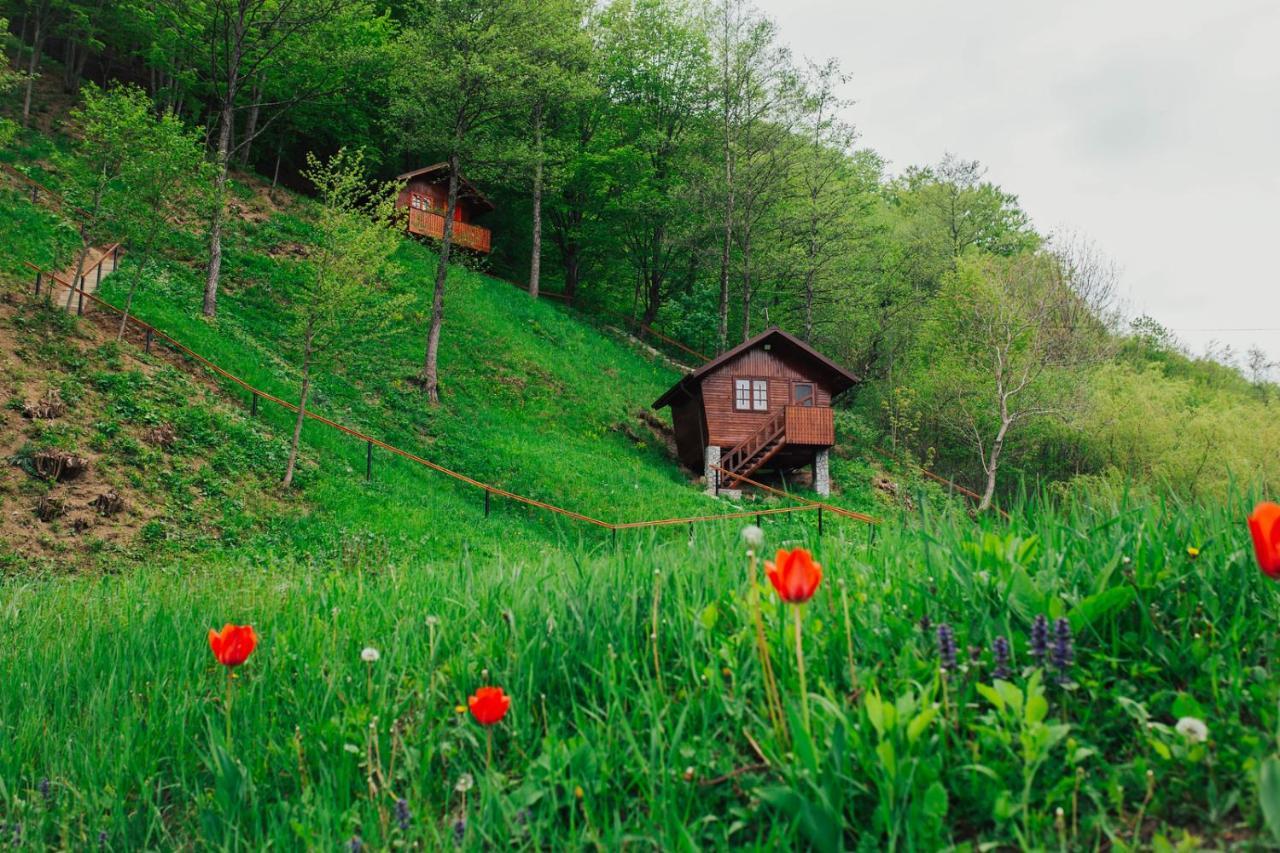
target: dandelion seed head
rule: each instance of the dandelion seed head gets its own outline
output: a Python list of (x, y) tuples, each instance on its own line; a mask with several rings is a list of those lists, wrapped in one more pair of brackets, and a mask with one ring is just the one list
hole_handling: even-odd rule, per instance
[(376, 648), (370, 647), (365, 647), (361, 652), (361, 658), (364, 662), (369, 663), (377, 662), (380, 658), (380, 653)]
[(1179, 719), (1175, 726), (1175, 730), (1189, 741), (1196, 743), (1203, 743), (1208, 739), (1209, 733), (1208, 728), (1204, 721), (1194, 717), (1186, 716)]

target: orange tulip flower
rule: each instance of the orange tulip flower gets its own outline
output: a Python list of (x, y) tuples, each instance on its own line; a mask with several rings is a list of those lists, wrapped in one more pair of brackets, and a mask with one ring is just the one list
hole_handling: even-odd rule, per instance
[(766, 575), (782, 599), (788, 603), (801, 604), (812, 598), (822, 579), (822, 567), (813, 561), (811, 553), (803, 548), (797, 548), (791, 551), (779, 550), (776, 556), (776, 562), (765, 561)]
[(472, 715), (479, 724), (486, 726), (491, 726), (501, 721), (510, 708), (511, 700), (500, 687), (487, 687), (481, 687), (468, 699), (468, 705)]
[(1263, 572), (1270, 578), (1280, 580), (1280, 505), (1270, 502), (1259, 504), (1248, 518), (1248, 522), (1259, 564)]
[(258, 639), (252, 626), (239, 626), (229, 623), (219, 632), (209, 629), (209, 644), (218, 662), (230, 669), (243, 664), (254, 650)]

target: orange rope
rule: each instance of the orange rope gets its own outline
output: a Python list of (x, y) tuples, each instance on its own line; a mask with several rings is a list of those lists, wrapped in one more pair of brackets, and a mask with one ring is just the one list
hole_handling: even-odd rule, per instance
[[(304, 416), (471, 486), (534, 507), (598, 527), (615, 531), (625, 529), (699, 523), (812, 510), (820, 506), (827, 507), (838, 514), (861, 520), (870, 519), (847, 510), (811, 501), (800, 507), (777, 508), (712, 515), (619, 523), (605, 521), (510, 491), (475, 479), (311, 411), (305, 411)], [(220, 376), (261, 398), (277, 404), (290, 411), (298, 411), (298, 405), (259, 389), (184, 345), (168, 334), (130, 314), (129, 321), (141, 329), (167, 342), (173, 347)], [(124, 315), (122, 310), (98, 297), (29, 262), (24, 262), (25, 266), (86, 297), (91, 301), (117, 314)]]

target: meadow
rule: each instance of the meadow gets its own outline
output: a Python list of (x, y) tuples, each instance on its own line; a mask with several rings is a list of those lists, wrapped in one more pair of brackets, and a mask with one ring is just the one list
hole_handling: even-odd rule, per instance
[[(817, 539), (810, 528), (765, 521), (763, 553), (797, 545), (811, 547), (826, 573), (801, 618), (811, 721), (800, 710), (791, 613), (752, 567), (738, 529), (700, 529), (692, 541), (650, 535), (617, 548), (558, 549), (540, 560), (476, 557), (463, 548), (449, 560), (304, 561), (268, 553), (142, 566), (126, 573), (55, 581), (10, 579), (3, 586), (0, 805), (15, 844), (69, 848), (482, 848), (493, 847), (920, 849), (984, 847), (1166, 849), (1263, 843), (1263, 810), (1276, 808), (1273, 769), (1279, 693), (1268, 666), (1276, 650), (1277, 589), (1257, 568), (1244, 524), (1248, 501), (1208, 508), (1094, 495), (1087, 504), (1026, 498), (1009, 523), (971, 518), (928, 502), (877, 531), (842, 526)], [(227, 621), (254, 625), (262, 641), (232, 680), (228, 732), (227, 674), (211, 655), (206, 631)], [(778, 727), (767, 710), (751, 602), (758, 601), (787, 719)], [(488, 731), (466, 713), (467, 697), (486, 683), (503, 687), (513, 702), (505, 719)], [(1031, 637), (1038, 614), (1052, 623), (1048, 652), (1040, 659)], [(1009, 662), (992, 657), (999, 637), (1009, 641)]]

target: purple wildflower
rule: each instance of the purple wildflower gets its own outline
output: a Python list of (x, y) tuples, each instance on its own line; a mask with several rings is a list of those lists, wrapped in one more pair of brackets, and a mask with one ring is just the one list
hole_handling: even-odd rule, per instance
[(1071, 626), (1069, 620), (1065, 618), (1058, 618), (1054, 625), (1054, 635), (1051, 659), (1054, 666), (1058, 671), (1058, 679), (1061, 684), (1068, 680), (1068, 673), (1074, 656)]
[(50, 780), (47, 778), (42, 778), (38, 785), (39, 792), (46, 803), (50, 802), (52, 798), (52, 792)]
[(403, 798), (397, 799), (395, 808), (397, 821), (400, 829), (407, 832), (410, 828), (411, 820), (409, 805), (407, 799)]
[(923, 632), (929, 632), (932, 626), (931, 619), (926, 615), (919, 620), (919, 626)]
[(97, 838), (99, 847), (104, 848), (107, 846), (109, 836), (107, 830), (100, 830)]
[(364, 846), (360, 837), (357, 834), (350, 839), (347, 846), (349, 853), (361, 853)]
[(993, 642), (992, 647), (995, 666), (993, 672), (994, 679), (1007, 680), (1011, 679), (1010, 661), (1011, 655), (1009, 642), (1004, 636), (997, 636)]
[(942, 623), (937, 627), (936, 636), (938, 654), (941, 667), (945, 670), (955, 670), (957, 666), (957, 655), (954, 634), (952, 629), (947, 623)]
[(452, 828), (453, 834), (454, 844), (461, 845), (466, 835), (467, 827), (465, 818), (459, 817), (454, 823)]
[(1030, 654), (1038, 666), (1043, 664), (1048, 650), (1049, 626), (1047, 618), (1042, 614), (1038, 614), (1032, 624), (1030, 643)]

